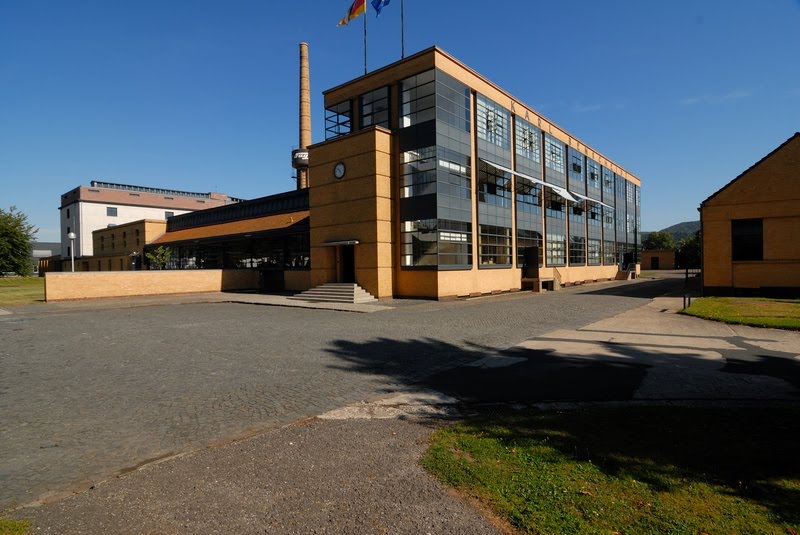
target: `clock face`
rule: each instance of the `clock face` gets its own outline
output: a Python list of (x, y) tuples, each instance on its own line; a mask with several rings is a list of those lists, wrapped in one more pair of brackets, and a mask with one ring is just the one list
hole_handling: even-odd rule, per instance
[(335, 165), (334, 170), (334, 176), (338, 179), (340, 179), (344, 177), (346, 170), (345, 164), (342, 162), (340, 162)]

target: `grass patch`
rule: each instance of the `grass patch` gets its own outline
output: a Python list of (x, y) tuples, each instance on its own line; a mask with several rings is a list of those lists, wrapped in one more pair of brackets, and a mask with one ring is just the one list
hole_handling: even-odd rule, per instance
[(795, 330), (800, 330), (800, 300), (795, 299), (741, 298), (723, 297), (706, 297), (693, 300), (691, 306), (684, 310), (684, 314), (727, 323), (748, 325), (759, 327), (768, 327)]
[(18, 305), (44, 301), (44, 278), (40, 277), (0, 277), (0, 306), (9, 305)]
[(520, 532), (543, 534), (654, 534), (792, 533), (800, 530), (800, 463), (795, 447), (800, 433), (800, 408), (731, 409), (709, 408), (639, 407), (619, 409), (600, 409), (553, 412), (530, 411), (485, 413), (448, 429), (436, 431), (422, 464), (441, 480), (481, 500)]
[(3, 518), (0, 518), (0, 535), (24, 535), (27, 533), (30, 526), (30, 522), (26, 520), (15, 520)]

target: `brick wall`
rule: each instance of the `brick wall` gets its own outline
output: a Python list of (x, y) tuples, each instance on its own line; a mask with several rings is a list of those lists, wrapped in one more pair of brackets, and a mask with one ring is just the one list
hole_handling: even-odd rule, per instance
[(177, 294), (253, 289), (257, 289), (259, 284), (259, 272), (251, 270), (167, 270), (161, 271), (89, 272), (63, 273), (49, 272), (45, 274), (45, 301), (56, 301), (95, 298)]

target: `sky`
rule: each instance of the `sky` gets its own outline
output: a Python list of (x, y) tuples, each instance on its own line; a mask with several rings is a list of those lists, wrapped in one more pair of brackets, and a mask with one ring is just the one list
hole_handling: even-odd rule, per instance
[[(364, 74), (363, 18), (337, 28), (351, 0), (308, 0), (301, 2), (241, 0), (0, 0), (0, 207), (17, 206), (39, 228), (38, 241), (60, 241), (58, 208), (61, 194), (94, 180), (199, 192), (220, 191), (239, 198), (254, 198), (295, 188), (289, 154), (298, 144), (298, 43), (308, 42), (311, 68), (313, 142), (324, 141), (323, 91)], [(658, 230), (682, 221), (697, 220), (699, 204), (800, 129), (800, 0), (676, 0), (669, 2), (634, 0), (597, 0), (503, 2), (460, 0), (405, 0), (405, 56), (437, 45), (642, 180), (642, 231)], [(392, 0), (377, 19), (371, 7), (367, 15), (367, 66), (370, 71), (401, 59), (400, 0)]]

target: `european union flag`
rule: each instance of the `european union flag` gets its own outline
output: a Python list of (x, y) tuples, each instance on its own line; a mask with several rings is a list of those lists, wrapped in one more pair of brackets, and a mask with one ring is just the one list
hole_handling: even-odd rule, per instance
[(389, 4), (391, 0), (372, 0), (372, 2), (371, 3), (376, 12), (376, 17), (378, 16), (383, 8), (384, 7)]

